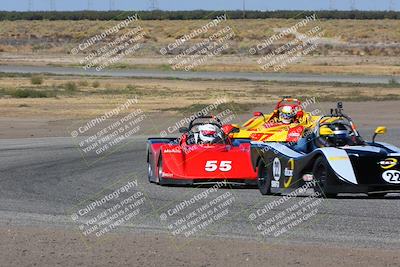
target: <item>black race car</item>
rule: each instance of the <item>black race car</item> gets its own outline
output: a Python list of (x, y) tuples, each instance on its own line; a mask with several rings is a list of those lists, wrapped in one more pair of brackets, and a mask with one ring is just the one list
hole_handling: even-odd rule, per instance
[(252, 142), (252, 157), (253, 167), (258, 171), (258, 188), (263, 195), (270, 194), (288, 193), (298, 188), (309, 185), (317, 192), (326, 197), (333, 197), (340, 193), (366, 193), (372, 197), (383, 197), (386, 193), (400, 192), (400, 148), (386, 143), (375, 142), (376, 135), (386, 133), (386, 127), (377, 127), (371, 143), (363, 140), (350, 117), (342, 113), (342, 104), (338, 102), (338, 107), (331, 111), (331, 115), (321, 116), (312, 128), (304, 132), (303, 136), (297, 143), (257, 142)]

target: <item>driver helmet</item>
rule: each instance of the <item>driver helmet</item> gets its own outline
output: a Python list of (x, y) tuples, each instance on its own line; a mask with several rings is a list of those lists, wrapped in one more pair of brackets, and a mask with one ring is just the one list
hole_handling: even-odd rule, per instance
[(216, 139), (217, 135), (218, 129), (215, 125), (209, 124), (199, 125), (199, 138), (202, 143), (211, 143)]
[(349, 131), (343, 124), (337, 123), (335, 124), (330, 125), (331, 130), (333, 131), (336, 137), (340, 139), (344, 139), (348, 137), (349, 137)]
[(329, 141), (337, 146), (342, 146), (347, 145), (349, 136), (350, 136), (349, 129), (344, 125), (340, 123), (333, 123), (326, 126), (328, 127), (333, 131), (334, 135), (328, 137), (328, 141)]
[(284, 106), (280, 112), (279, 117), (280, 121), (285, 124), (289, 124), (293, 122), (295, 116), (294, 111), (292, 106)]

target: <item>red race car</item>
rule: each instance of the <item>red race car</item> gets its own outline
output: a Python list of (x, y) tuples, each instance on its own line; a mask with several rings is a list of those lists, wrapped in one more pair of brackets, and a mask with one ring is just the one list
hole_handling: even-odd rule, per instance
[(252, 185), (257, 183), (256, 178), (257, 175), (252, 166), (251, 157), (251, 147), (250, 140), (242, 139), (231, 139), (229, 135), (240, 130), (231, 125), (227, 125), (223, 126), (219, 119), (213, 116), (203, 116), (194, 119), (190, 122), (188, 127), (183, 127), (178, 130), (183, 134), (180, 138), (149, 138), (147, 141), (147, 147), (148, 177), (150, 182), (154, 182), (161, 185), (174, 184), (182, 185), (207, 184), (222, 181), (232, 184), (245, 184)]

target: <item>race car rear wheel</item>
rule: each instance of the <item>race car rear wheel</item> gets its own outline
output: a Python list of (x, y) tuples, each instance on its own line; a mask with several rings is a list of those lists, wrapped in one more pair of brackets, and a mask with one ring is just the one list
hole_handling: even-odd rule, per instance
[(315, 162), (313, 167), (313, 171), (312, 171), (314, 178), (317, 183), (314, 188), (314, 191), (319, 193), (321, 197), (332, 198), (337, 196), (337, 194), (328, 192), (326, 186), (327, 188), (327, 182), (329, 174), (329, 167), (327, 162), (324, 157), (319, 157)]
[(150, 162), (148, 162), (148, 179), (151, 184), (152, 180), (151, 181), (153, 174), (152, 166)]
[(148, 172), (148, 180), (151, 184), (153, 181), (152, 182), (153, 175), (153, 167), (150, 161), (150, 152), (148, 149), (147, 156)]
[(373, 198), (384, 198), (387, 193), (368, 193), (368, 197)]
[(158, 162), (158, 171), (157, 175), (158, 181), (156, 182), (160, 185), (164, 185), (165, 184), (162, 176), (163, 171), (163, 167), (162, 158), (160, 155)]
[(271, 194), (271, 177), (272, 176), (268, 175), (268, 170), (263, 160), (260, 160), (258, 167), (257, 184), (260, 191), (262, 195), (266, 195)]

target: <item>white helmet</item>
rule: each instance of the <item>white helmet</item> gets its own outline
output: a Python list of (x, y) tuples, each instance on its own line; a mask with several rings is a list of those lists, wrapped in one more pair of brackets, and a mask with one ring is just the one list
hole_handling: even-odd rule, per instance
[(280, 112), (280, 121), (286, 124), (289, 124), (293, 122), (293, 119), (295, 115), (294, 112), (293, 108), (290, 106), (284, 106)]
[(212, 143), (216, 138), (218, 133), (218, 129), (215, 125), (209, 124), (203, 124), (205, 125), (201, 125), (198, 127), (199, 131), (199, 139), (200, 139), (202, 143)]

